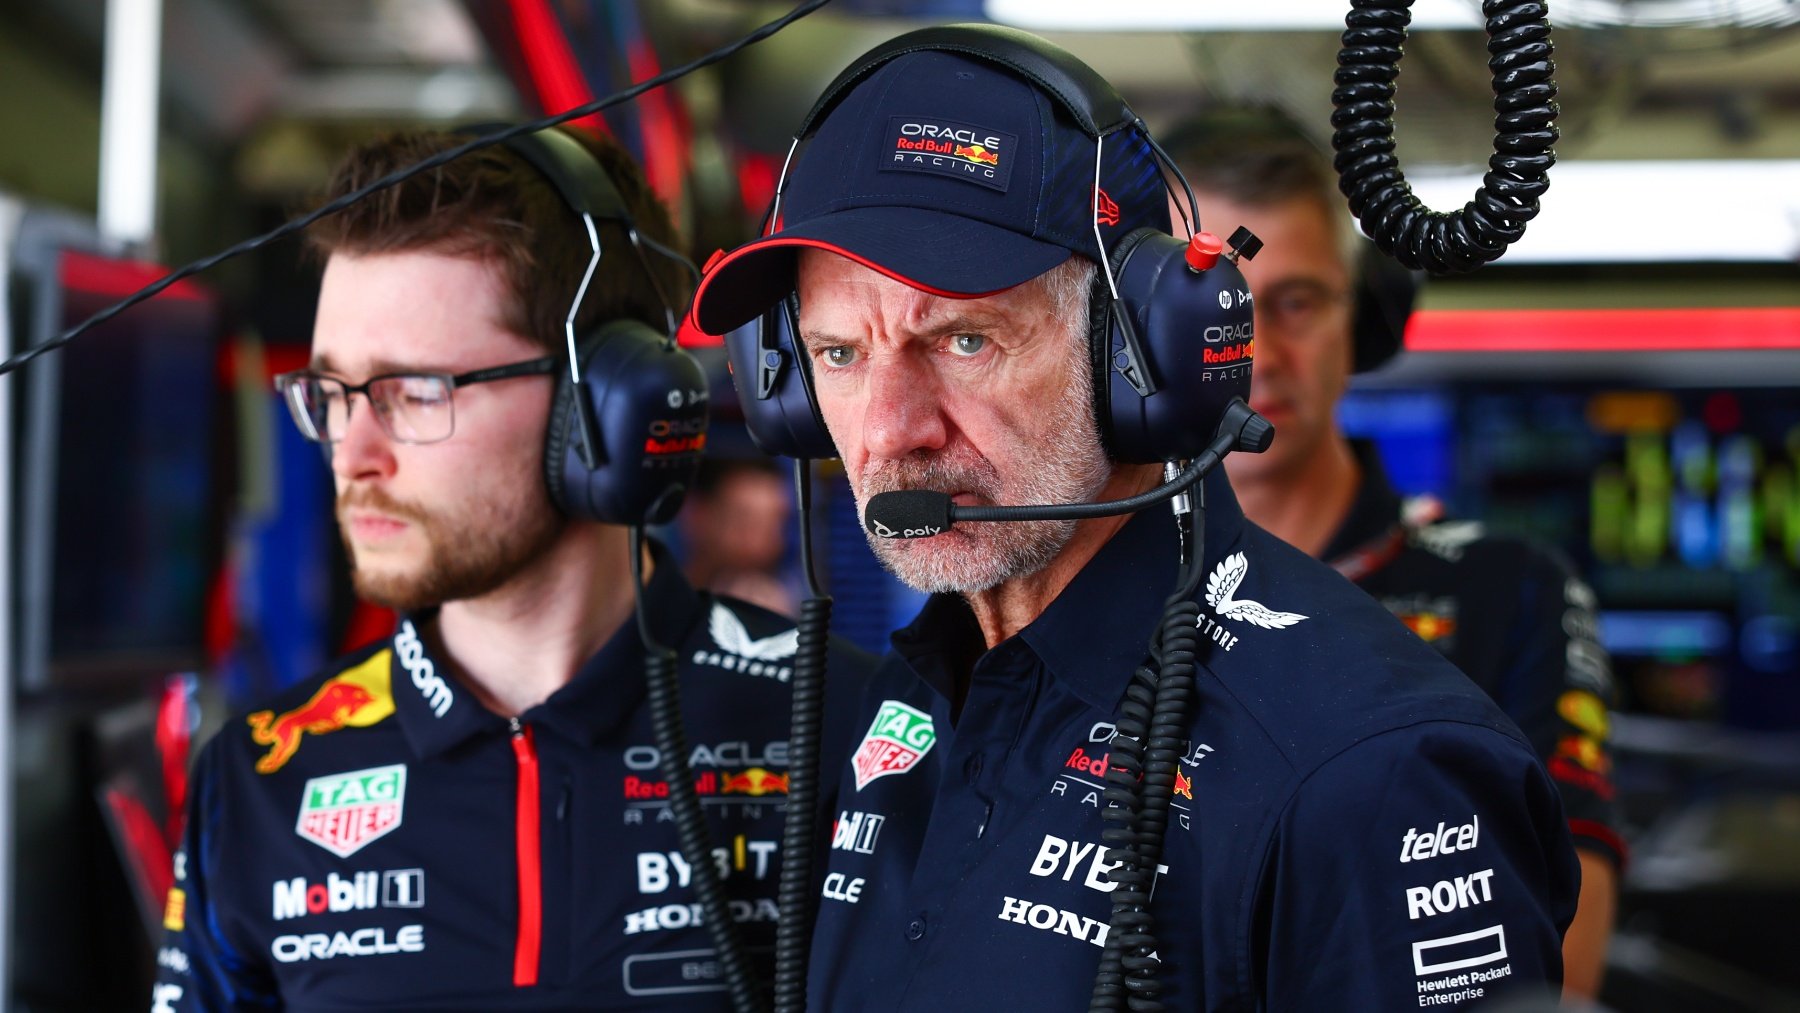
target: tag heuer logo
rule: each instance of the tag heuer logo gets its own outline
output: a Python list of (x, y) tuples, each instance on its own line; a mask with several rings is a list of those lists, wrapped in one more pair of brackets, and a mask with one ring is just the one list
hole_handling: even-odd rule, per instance
[(909, 771), (932, 747), (937, 737), (931, 716), (900, 701), (888, 700), (882, 703), (877, 716), (853, 757), (857, 791), (876, 778)]
[(312, 778), (306, 782), (295, 832), (341, 857), (347, 857), (367, 844), (397, 828), (402, 821), (406, 776), (405, 765), (392, 765)]

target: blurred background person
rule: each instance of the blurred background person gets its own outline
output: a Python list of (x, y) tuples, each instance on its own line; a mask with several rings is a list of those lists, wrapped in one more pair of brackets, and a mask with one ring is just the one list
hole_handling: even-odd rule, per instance
[[(1446, 520), (1441, 503), (1426, 496), (1403, 500), (1391, 487), (1372, 443), (1346, 438), (1335, 412), (1354, 369), (1376, 367), (1397, 349), (1403, 307), (1357, 305), (1369, 245), (1356, 233), (1327, 158), (1294, 122), (1272, 108), (1218, 108), (1176, 127), (1167, 146), (1192, 185), (1202, 225), (1221, 234), (1246, 226), (1266, 244), (1255, 260), (1242, 265), (1257, 307), (1251, 405), (1276, 427), (1276, 440), (1265, 454), (1232, 456), (1224, 463), (1247, 516), (1280, 538), (1325, 561), (1378, 599), (1420, 638), (1435, 646), (1501, 704), (1531, 739), (1560, 790), (1583, 870), (1579, 909), (1564, 939), (1565, 991), (1585, 998), (1597, 995), (1614, 918), (1619, 870), (1625, 859), (1607, 758), (1607, 711), (1615, 696), (1603, 650), (1598, 646), (1592, 594), (1558, 557), (1527, 541), (1487, 535), (1478, 523)], [(1383, 296), (1363, 285), (1366, 300)]]
[(709, 457), (704, 460), (678, 521), (685, 573), (693, 586), (744, 600), (782, 614), (794, 614), (797, 597), (782, 568), (793, 523), (793, 507), (786, 476), (774, 460), (764, 457)]

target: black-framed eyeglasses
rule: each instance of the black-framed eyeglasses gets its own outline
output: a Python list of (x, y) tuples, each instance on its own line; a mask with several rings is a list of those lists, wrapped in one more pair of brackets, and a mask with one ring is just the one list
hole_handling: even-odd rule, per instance
[(516, 377), (550, 374), (557, 368), (557, 359), (546, 357), (456, 374), (425, 372), (409, 372), (378, 375), (357, 386), (311, 370), (300, 370), (278, 375), (274, 382), (301, 433), (311, 442), (338, 443), (347, 431), (353, 394), (361, 394), (368, 400), (383, 431), (395, 441), (410, 444), (429, 444), (447, 439), (454, 431), (453, 393), (456, 388)]

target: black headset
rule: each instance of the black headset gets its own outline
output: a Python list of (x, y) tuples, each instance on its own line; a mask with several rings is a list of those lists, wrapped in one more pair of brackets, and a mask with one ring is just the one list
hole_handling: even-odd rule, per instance
[[(1248, 287), (1235, 263), (1239, 253), (1251, 257), (1260, 243), (1244, 234), (1202, 271), (1189, 267), (1190, 244), (1153, 228), (1139, 228), (1087, 254), (1098, 263), (1090, 332), (1095, 417), (1109, 456), (1122, 462), (1156, 462), (1197, 457), (1214, 437), (1226, 407), (1234, 398), (1248, 398), (1253, 344), (1253, 308)], [(923, 50), (947, 51), (993, 62), (1036, 85), (1096, 143), (1096, 154), (1109, 137), (1149, 133), (1112, 86), (1073, 55), (1028, 33), (991, 24), (930, 27), (902, 35), (868, 52), (834, 79), (802, 123), (793, 143), (797, 149), (856, 83), (891, 58)], [(809, 364), (797, 338), (798, 303), (792, 295), (724, 338), (751, 437), (766, 453), (810, 459), (838, 456), (817, 407)], [(773, 231), (793, 154), (791, 148), (764, 230)], [(1150, 145), (1178, 179), (1179, 171), (1150, 139)]]
[[(503, 146), (535, 168), (579, 219), (594, 253), (564, 321), (572, 357), (557, 371), (544, 452), (544, 476), (552, 502), (571, 518), (623, 525), (659, 524), (672, 520), (698, 470), (707, 435), (709, 391), (703, 367), (673, 341), (675, 313), (643, 254), (645, 247), (679, 262), (680, 256), (640, 235), (621, 194), (594, 155), (571, 135), (554, 128), (510, 138)], [(596, 222), (616, 222), (624, 231), (638, 261), (664, 301), (670, 329), (664, 333), (637, 319), (609, 319), (579, 334), (573, 324), (603, 254)]]

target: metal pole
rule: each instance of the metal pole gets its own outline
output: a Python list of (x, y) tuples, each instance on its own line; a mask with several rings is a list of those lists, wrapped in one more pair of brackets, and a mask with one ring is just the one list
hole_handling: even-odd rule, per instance
[[(13, 624), (17, 562), (13, 555), (16, 518), (13, 511), (14, 450), (17, 436), (12, 403), (13, 375), (0, 376), (0, 605), (0, 662), (0, 1013), (9, 1011), (12, 992), (10, 965), (12, 930), (15, 908), (13, 889), (15, 825), (13, 806), (13, 699), (17, 684), (18, 660)], [(0, 356), (9, 356), (15, 349), (10, 290), (12, 253), (23, 206), (0, 196)]]

